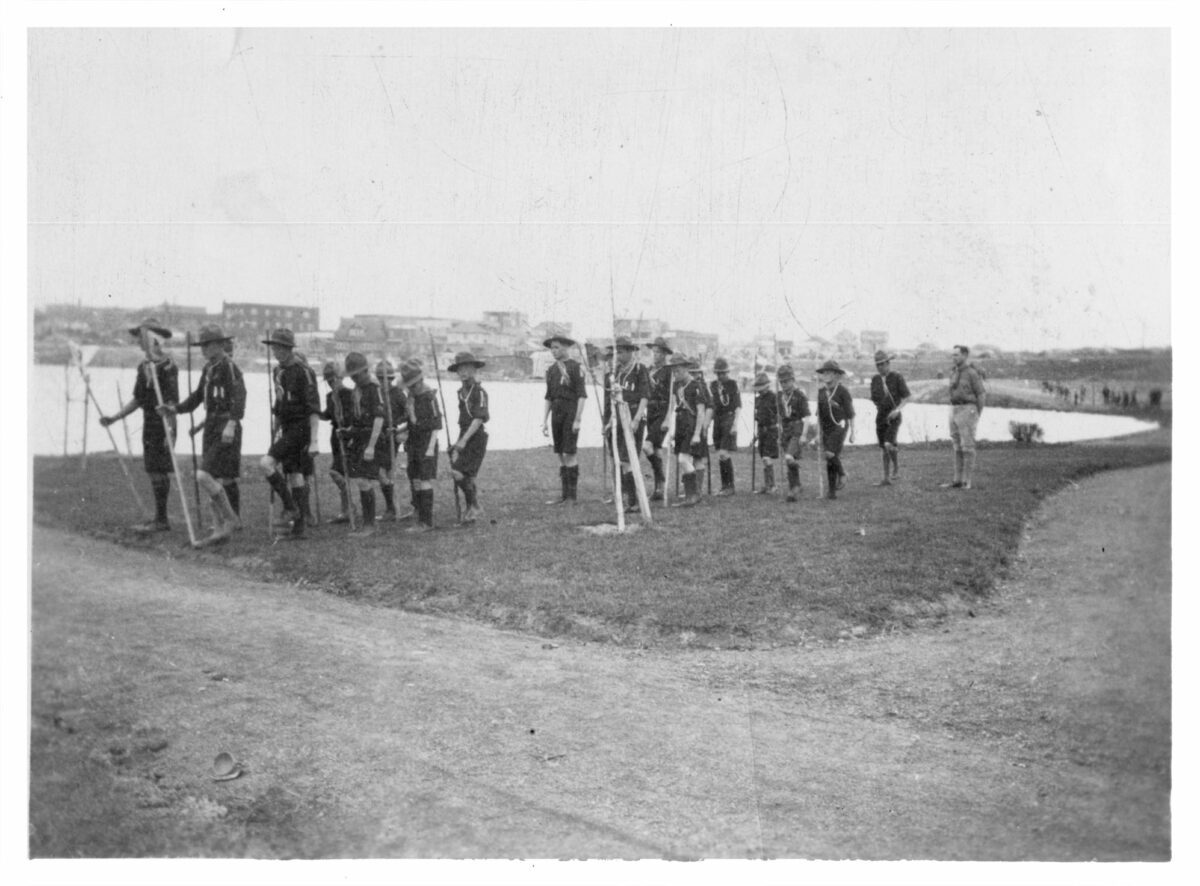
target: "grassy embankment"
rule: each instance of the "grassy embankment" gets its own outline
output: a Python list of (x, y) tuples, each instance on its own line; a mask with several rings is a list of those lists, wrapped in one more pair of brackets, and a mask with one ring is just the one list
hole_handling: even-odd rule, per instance
[[(749, 495), (749, 453), (738, 458), (739, 494), (686, 510), (655, 510), (655, 529), (618, 536), (587, 533), (580, 527), (614, 520), (613, 507), (602, 503), (598, 450), (584, 451), (579, 507), (545, 507), (558, 491), (556, 460), (548, 450), (489, 453), (479, 486), (490, 520), (471, 528), (455, 529), (450, 483), (439, 479), (434, 519), (445, 531), (412, 535), (388, 523), (370, 540), (347, 540), (343, 526), (321, 526), (306, 544), (270, 543), (265, 529), (267, 490), (250, 458), (244, 467), (243, 514), (248, 527), (225, 546), (200, 552), (188, 550), (178, 496), (171, 497), (172, 533), (142, 538), (124, 529), (139, 518), (116, 458), (92, 456), (85, 475), (75, 459), (37, 458), (34, 464), (34, 517), (39, 523), (97, 535), (173, 557), (197, 558), (274, 580), (313, 585), (372, 604), (469, 617), (510, 628), (636, 645), (745, 647), (804, 643), (907, 626), (961, 612), (988, 596), (1014, 556), (1025, 522), (1044, 497), (1080, 477), (1106, 470), (1170, 460), (1170, 432), (1160, 431), (1119, 441), (1046, 446), (992, 445), (980, 449), (976, 489), (965, 492), (937, 488), (949, 473), (951, 457), (947, 444), (906, 447), (902, 456), (902, 480), (890, 489), (872, 488), (879, 467), (876, 449), (853, 450), (847, 458), (850, 482), (836, 502), (817, 501), (813, 460), (807, 461), (802, 501)], [(320, 490), (326, 518), (335, 508), (336, 491), (325, 477)], [(145, 501), (150, 491), (138, 464), (133, 474)]]

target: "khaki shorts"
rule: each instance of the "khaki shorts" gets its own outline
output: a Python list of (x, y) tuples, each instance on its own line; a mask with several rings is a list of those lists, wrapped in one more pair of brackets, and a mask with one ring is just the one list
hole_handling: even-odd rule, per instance
[(979, 411), (975, 404), (952, 405), (950, 424), (950, 434), (954, 450), (964, 452), (975, 452), (976, 431), (979, 419)]

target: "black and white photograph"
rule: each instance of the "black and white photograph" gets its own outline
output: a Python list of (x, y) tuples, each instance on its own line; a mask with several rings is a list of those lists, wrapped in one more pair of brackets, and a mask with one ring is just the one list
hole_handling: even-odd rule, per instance
[[(5, 95), (25, 98), (4, 155), (25, 155), (5, 219), (6, 299), (22, 328), (27, 427), (13, 536), (27, 543), (9, 593), (28, 608), (6, 615), (6, 718), (17, 721), (5, 780), (22, 786), (15, 852), (37, 878), (69, 860), (494, 860), (523, 881), (587, 872), (586, 861), (661, 862), (614, 876), (651, 881), (709, 873), (672, 862), (771, 861), (735, 876), (907, 878), (899, 862), (1054, 862), (1057, 877), (1180, 877), (1182, 860), (1172, 698), (1173, 106), (1180, 42), (1172, 14), (1083, 17), (959, 22), (949, 4), (907, 21), (873, 3), (819, 19), (802, 4), (698, 4), (676, 16), (650, 2), (630, 20), (538, 8), (519, 18), (476, 4), (322, 6), (235, 3), (182, 16), (106, 3), (59, 22), (26, 2), (24, 27), (6, 37)], [(1021, 867), (979, 864), (977, 875), (1011, 883)], [(965, 872), (926, 864), (923, 882)]]

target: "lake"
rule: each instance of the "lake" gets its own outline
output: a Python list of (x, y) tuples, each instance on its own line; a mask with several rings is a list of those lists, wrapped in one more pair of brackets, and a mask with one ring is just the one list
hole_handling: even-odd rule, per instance
[[(31, 366), (29, 428), (31, 453), (35, 455), (63, 455), (65, 438), (68, 452), (79, 454), (83, 449), (84, 385), (77, 369), (43, 364)], [(1118, 436), (1152, 428), (1157, 425), (1126, 416), (1040, 410), (987, 408), (978, 428), (979, 440), (1010, 441), (1009, 421), (1036, 422), (1044, 431), (1047, 444)], [(486, 382), (493, 419), (488, 423), (489, 449), (526, 449), (550, 445), (541, 433), (544, 385), (537, 382), (498, 382)], [(243, 432), (243, 452), (248, 455), (266, 452), (269, 440), (267, 374), (247, 373), (247, 409)], [(910, 404), (905, 408), (900, 443), (947, 440), (949, 436), (949, 406), (932, 404)], [(120, 404), (117, 389), (128, 400), (136, 377), (135, 369), (96, 368), (88, 370), (93, 392), (106, 414), (116, 411)], [(873, 403), (868, 400), (856, 399), (857, 445), (875, 446)], [(594, 391), (590, 389), (580, 441), (582, 447), (599, 446), (601, 424)], [(88, 408), (87, 451), (93, 452), (111, 451), (111, 444), (92, 406)], [(752, 393), (746, 391), (738, 441), (744, 446), (751, 440)], [(134, 453), (140, 453), (141, 412), (126, 419)], [(454, 422), (458, 419), (454, 395), (459, 382), (444, 377), (444, 394)], [(120, 423), (111, 428), (123, 452), (126, 444)], [(321, 452), (328, 450), (328, 427), (321, 432)], [(176, 451), (189, 451), (185, 434)], [(189, 418), (181, 415), (179, 428), (186, 430)], [(186, 387), (186, 373), (180, 369), (181, 388)], [(199, 369), (193, 368), (193, 384), (199, 381)], [(321, 381), (322, 403), (327, 388)], [(197, 411), (197, 422), (203, 416), (203, 409)]]

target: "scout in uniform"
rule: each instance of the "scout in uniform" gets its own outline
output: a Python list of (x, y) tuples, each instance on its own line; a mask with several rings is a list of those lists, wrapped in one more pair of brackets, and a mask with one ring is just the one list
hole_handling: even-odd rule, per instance
[(178, 399), (178, 366), (163, 352), (161, 341), (171, 337), (171, 332), (152, 318), (127, 331), (148, 349), (148, 357), (138, 366), (138, 377), (130, 400), (111, 416), (101, 416), (100, 424), (106, 427), (141, 408), (143, 413), (142, 442), (144, 467), (151, 484), (155, 501), (155, 519), (133, 527), (135, 531), (146, 533), (170, 530), (167, 508), (170, 487), (170, 476), (174, 471), (172, 456), (169, 449), (164, 421), (174, 421), (169, 417), (158, 414), (159, 401), (154, 382), (156, 377), (164, 405), (174, 405)]
[[(700, 416), (700, 442), (693, 456), (693, 462), (697, 472), (702, 472), (709, 480), (708, 486), (711, 490), (709, 439), (709, 429), (712, 423), (713, 411), (713, 406), (710, 388), (706, 382), (703, 370), (698, 361), (693, 361), (689, 373), (691, 378), (697, 381), (700, 387), (700, 395), (703, 402), (704, 408)], [(702, 494), (704, 490), (697, 477), (697, 494)]]
[(545, 340), (543, 345), (551, 350), (555, 362), (546, 371), (545, 405), (542, 429), (543, 435), (552, 437), (554, 450), (560, 461), (561, 498), (552, 504), (576, 502), (579, 473), (577, 458), (577, 440), (582, 421), (587, 393), (582, 366), (568, 355), (570, 348), (577, 344), (571, 339), (558, 334)]
[(796, 387), (794, 369), (786, 364), (779, 367), (777, 374), (779, 389), (777, 396), (777, 412), (780, 429), (779, 446), (783, 456), (787, 472), (788, 484), (787, 502), (796, 502), (801, 492), (800, 461), (805, 440), (812, 432), (808, 400), (803, 391)]
[(675, 431), (674, 444), (679, 466), (679, 474), (685, 495), (684, 501), (679, 503), (678, 507), (692, 507), (698, 502), (699, 484), (695, 466), (697, 456), (704, 453), (702, 442), (702, 425), (707, 407), (705, 403), (705, 385), (690, 374), (695, 365), (682, 354), (674, 354), (668, 362), (673, 374), (675, 413)]
[(763, 487), (756, 491), (761, 494), (773, 494), (775, 490), (775, 463), (779, 457), (780, 434), (779, 421), (779, 401), (772, 387), (769, 375), (765, 372), (758, 372), (753, 387), (755, 394), (754, 412), (758, 452), (763, 462)]
[(345, 434), (349, 429), (347, 416), (353, 414), (353, 392), (343, 385), (342, 367), (333, 361), (325, 363), (322, 371), (323, 377), (330, 389), (326, 397), (326, 407), (319, 418), (331, 422), (330, 446), (332, 457), (330, 476), (339, 491), (341, 508), (339, 513), (329, 521), (334, 524), (344, 524), (350, 522), (351, 508), (348, 483), (349, 474), (345, 453)]
[(882, 451), (882, 480), (875, 485), (887, 486), (898, 477), (898, 434), (902, 420), (902, 409), (911, 397), (903, 375), (889, 370), (893, 356), (882, 350), (877, 350), (874, 356), (877, 373), (872, 379), (870, 385), (870, 396), (877, 410), (875, 423), (878, 443)]
[(818, 420), (820, 424), (822, 456), (825, 460), (828, 481), (827, 494), (828, 499), (835, 499), (837, 490), (844, 486), (846, 474), (841, 462), (840, 455), (847, 438), (850, 443), (854, 443), (854, 409), (850, 391), (840, 382), (844, 372), (835, 361), (829, 360), (816, 370), (821, 383), (817, 398)]
[(402, 389), (394, 384), (395, 372), (391, 362), (382, 359), (376, 366), (375, 372), (384, 400), (385, 427), (377, 443), (376, 464), (378, 469), (380, 486), (385, 506), (381, 521), (391, 522), (413, 516), (413, 511), (409, 510), (402, 517), (398, 514), (395, 502), (394, 482), (395, 464), (401, 441), (407, 436), (407, 397)]
[(717, 377), (710, 385), (712, 408), (713, 446), (717, 453), (721, 484), (719, 495), (726, 496), (735, 493), (733, 455), (737, 450), (737, 427), (742, 404), (738, 384), (729, 377), (729, 363), (724, 357), (717, 357), (713, 367)]
[(474, 358), (473, 354), (464, 351), (457, 354), (454, 363), (449, 366), (450, 372), (457, 372), (462, 384), (457, 394), (459, 435), (449, 452), (452, 477), (462, 490), (467, 506), (462, 518), (464, 524), (474, 523), (483, 513), (478, 503), (478, 495), (475, 480), (486, 452), (488, 436), (485, 425), (490, 419), (488, 395), (476, 378), (477, 371), (486, 364)]
[(295, 337), (290, 329), (276, 329), (262, 342), (267, 345), (278, 362), (273, 371), (274, 399), (273, 412), (277, 422), (276, 437), (260, 464), (269, 484), (282, 501), (285, 519), (290, 516), (292, 520), (291, 533), (285, 537), (293, 540), (306, 539), (305, 521), (308, 513), (308, 489), (304, 478), (311, 473), (313, 458), (318, 449), (320, 402), (316, 378), (310, 367), (295, 356)]
[(408, 435), (406, 446), (408, 461), (408, 477), (413, 490), (417, 513), (417, 523), (406, 531), (425, 531), (433, 528), (433, 480), (437, 477), (438, 432), (442, 427), (442, 418), (437, 399), (437, 391), (424, 383), (422, 362), (410, 358), (401, 367), (401, 380), (408, 393)]
[(949, 388), (951, 408), (950, 431), (954, 455), (954, 481), (941, 484), (943, 488), (971, 489), (976, 456), (975, 441), (978, 422), (985, 405), (986, 392), (981, 371), (968, 362), (969, 348), (963, 345), (955, 345), (952, 352), (953, 365), (949, 378)]
[(241, 522), (227, 493), (228, 486), (236, 483), (240, 473), (242, 434), (242, 421), (245, 413), (246, 391), (242, 372), (226, 353), (224, 343), (230, 340), (217, 325), (206, 325), (200, 330), (198, 343), (207, 362), (202, 370), (198, 387), (175, 408), (165, 407), (173, 413), (191, 413), (203, 402), (205, 410), (202, 441), (203, 449), (202, 465), (195, 478), (211, 498), (215, 526), (211, 534), (198, 543), (204, 546), (228, 539)]
[(621, 467), (621, 486), (626, 512), (638, 510), (637, 492), (633, 474), (635, 468), (640, 470), (639, 456), (645, 432), (645, 421), (649, 391), (649, 378), (646, 368), (633, 358), (638, 348), (627, 336), (616, 338), (616, 356), (612, 369), (605, 375), (605, 407), (603, 415), (603, 426), (605, 434), (609, 436), (611, 424), (617, 417), (613, 398), (619, 395), (630, 410), (634, 448), (632, 453), (628, 450), (624, 432), (618, 423), (617, 446), (617, 457)]
[(654, 481), (654, 489), (650, 501), (663, 501), (665, 476), (663, 461), (663, 448), (666, 437), (672, 380), (672, 370), (667, 365), (667, 357), (674, 353), (661, 336), (645, 346), (653, 349), (653, 364), (648, 369), (648, 395), (645, 452), (652, 468)]
[(361, 528), (349, 534), (354, 537), (369, 537), (375, 533), (376, 503), (374, 489), (379, 480), (380, 473), (376, 461), (379, 450), (379, 440), (384, 436), (385, 414), (384, 397), (377, 378), (373, 376), (365, 356), (357, 352), (349, 352), (345, 360), (345, 371), (355, 385), (350, 394), (349, 408), (344, 411), (346, 430), (341, 436), (349, 481), (359, 492), (363, 522)]

